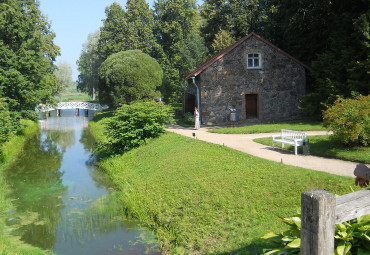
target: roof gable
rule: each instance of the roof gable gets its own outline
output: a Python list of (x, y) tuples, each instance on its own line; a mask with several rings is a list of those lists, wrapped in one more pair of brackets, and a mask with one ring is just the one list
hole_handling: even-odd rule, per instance
[(279, 52), (298, 64), (302, 66), (306, 69), (311, 71), (311, 68), (301, 62), (290, 55), (271, 43), (264, 39), (255, 33), (253, 32), (248, 35), (242, 38), (238, 41), (227, 47), (214, 56), (194, 71), (185, 77), (185, 79), (189, 79), (189, 78), (197, 76), (215, 62), (217, 61), (227, 54), (232, 50), (237, 47), (245, 41), (252, 37), (252, 36), (258, 39), (267, 44)]

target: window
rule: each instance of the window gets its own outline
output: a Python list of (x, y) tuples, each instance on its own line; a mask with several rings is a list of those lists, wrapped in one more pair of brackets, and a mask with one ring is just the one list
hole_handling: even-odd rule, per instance
[(253, 53), (251, 54), (247, 54), (247, 68), (250, 69), (257, 69), (261, 68), (261, 54), (257, 53)]

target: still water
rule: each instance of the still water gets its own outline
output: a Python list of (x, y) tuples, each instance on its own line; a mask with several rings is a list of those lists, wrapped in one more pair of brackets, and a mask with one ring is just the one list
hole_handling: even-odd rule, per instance
[(123, 219), (120, 212), (120, 207), (113, 190), (104, 175), (94, 164), (94, 158), (90, 156), (95, 142), (87, 131), (88, 117), (84, 117), (82, 110), (79, 117), (74, 116), (76, 110), (63, 110), (61, 117), (52, 116), (40, 122), (41, 130), (40, 134), (29, 140), (22, 154), (11, 168), (6, 172), (6, 181), (13, 188), (10, 195), (16, 208), (9, 213), (8, 223), (11, 234), (19, 236), (25, 242), (60, 255), (84, 255), (153, 254), (159, 254), (154, 236), (140, 227), (134, 222)]

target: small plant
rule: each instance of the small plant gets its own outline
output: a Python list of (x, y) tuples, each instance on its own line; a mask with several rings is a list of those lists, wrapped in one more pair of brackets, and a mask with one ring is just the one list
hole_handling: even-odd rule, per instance
[(184, 114), (183, 118), (183, 122), (187, 124), (194, 124), (195, 121), (194, 116), (194, 115), (189, 112), (188, 112)]
[[(335, 255), (362, 255), (369, 254), (370, 250), (370, 215), (365, 215), (356, 219), (336, 225), (335, 238), (335, 249), (334, 251)], [(300, 249), (301, 215), (299, 214), (288, 218), (278, 218), (283, 222), (290, 226), (288, 230), (279, 234), (271, 233), (266, 234), (262, 238), (270, 241), (271, 245), (275, 248), (271, 249), (265, 249), (263, 254), (268, 255), (274, 254), (279, 255), (300, 254)]]
[(334, 131), (334, 137), (338, 138), (339, 140), (345, 144), (361, 144), (365, 146), (370, 145), (370, 96), (362, 96), (360, 95), (353, 99), (346, 99), (340, 98), (335, 101), (334, 105), (329, 108), (324, 112), (323, 117), (323, 125), (329, 128)]
[(116, 111), (107, 124), (107, 129), (106, 133), (108, 141), (99, 146), (102, 147), (108, 147), (112, 153), (121, 153), (132, 149), (144, 143), (151, 138), (157, 137), (165, 131), (165, 124), (170, 124), (173, 120), (173, 115), (172, 108), (160, 102), (137, 102), (130, 105), (124, 105)]

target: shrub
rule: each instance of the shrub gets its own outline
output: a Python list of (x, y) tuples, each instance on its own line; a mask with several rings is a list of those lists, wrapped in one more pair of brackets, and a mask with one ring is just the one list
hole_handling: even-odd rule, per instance
[[(370, 250), (370, 242), (369, 244), (370, 236), (370, 215), (366, 215), (350, 221), (342, 223), (336, 225), (335, 238), (335, 255), (369, 254)], [(264, 249), (264, 255), (283, 254), (300, 254), (300, 248), (301, 216), (299, 212), (297, 215), (287, 218), (281, 218), (279, 219), (290, 227), (290, 229), (280, 234), (270, 233), (261, 238), (268, 240), (274, 248), (272, 249)]]
[(19, 124), (16, 120), (16, 119), (9, 111), (7, 103), (2, 99), (0, 99), (0, 144), (5, 142), (9, 140), (11, 136), (15, 134), (19, 126)]
[(139, 100), (160, 97), (160, 93), (156, 90), (162, 83), (163, 72), (160, 66), (156, 60), (148, 55), (137, 50), (130, 50), (116, 53), (108, 57), (101, 65), (99, 73), (99, 100), (103, 103), (109, 104), (110, 106), (117, 107)]
[(124, 105), (116, 111), (108, 123), (106, 134), (109, 141), (103, 145), (109, 148), (111, 153), (120, 153), (127, 151), (144, 143), (151, 138), (157, 137), (165, 131), (165, 124), (170, 124), (173, 120), (173, 115), (172, 108), (160, 102), (137, 102), (130, 105)]
[(183, 118), (183, 122), (187, 124), (194, 124), (195, 122), (194, 115), (189, 112), (188, 112), (184, 114)]
[(362, 144), (366, 147), (370, 141), (370, 96), (361, 96), (351, 99), (345, 99), (341, 98), (337, 99), (333, 106), (332, 106), (325, 111), (323, 115), (323, 125), (329, 128), (334, 131), (334, 137), (339, 139), (342, 142), (346, 144)]

